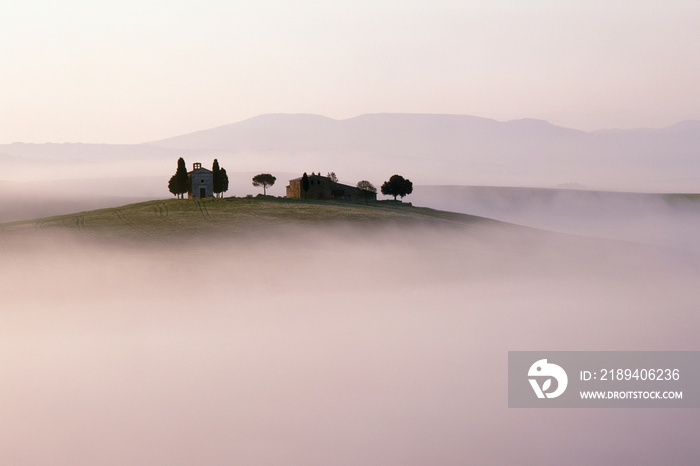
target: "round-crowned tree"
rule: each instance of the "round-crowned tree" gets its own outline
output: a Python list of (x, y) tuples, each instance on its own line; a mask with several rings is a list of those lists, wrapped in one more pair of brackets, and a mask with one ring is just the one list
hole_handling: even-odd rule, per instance
[(358, 182), (356, 186), (360, 191), (360, 195), (364, 198), (367, 204), (368, 201), (377, 190), (368, 180), (363, 180)]
[(395, 201), (397, 196), (403, 197), (412, 193), (413, 186), (411, 181), (400, 176), (395, 174), (388, 181), (384, 182), (381, 188), (381, 193), (385, 195), (389, 195), (393, 196)]
[(253, 186), (259, 187), (262, 186), (264, 190), (264, 195), (266, 195), (266, 188), (275, 184), (276, 179), (277, 178), (270, 174), (266, 173), (264, 174), (259, 174), (253, 177), (252, 182)]

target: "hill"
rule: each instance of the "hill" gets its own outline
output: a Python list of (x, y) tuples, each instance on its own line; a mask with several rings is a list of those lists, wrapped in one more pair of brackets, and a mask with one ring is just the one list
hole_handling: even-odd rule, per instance
[(90, 264), (106, 253), (114, 264), (120, 264), (120, 254), (133, 250), (144, 253), (154, 261), (172, 261), (175, 254), (184, 260), (176, 266), (186, 270), (185, 261), (196, 265), (205, 257), (233, 254), (230, 259), (250, 264), (256, 258), (274, 267), (293, 268), (297, 266), (279, 258), (294, 255), (302, 263), (316, 263), (315, 274), (336, 274), (349, 263), (361, 274), (363, 259), (369, 268), (365, 272), (376, 276), (409, 275), (425, 268), (432, 269), (448, 283), (455, 279), (444, 271), (444, 267), (468, 270), (471, 277), (497, 276), (502, 273), (535, 275), (550, 274), (553, 269), (579, 274), (613, 270), (622, 274), (631, 267), (647, 268), (657, 263), (677, 260), (679, 252), (626, 242), (553, 232), (471, 215), (411, 206), (407, 203), (385, 201), (367, 205), (344, 202), (301, 200), (260, 196), (256, 198), (235, 198), (192, 200), (159, 200), (19, 222), (0, 224), (0, 248), (8, 264), (21, 264), (29, 260), (50, 264), (56, 256), (59, 264), (81, 257)]
[(203, 238), (286, 234), (320, 226), (329, 227), (384, 228), (414, 226), (452, 227), (478, 224), (501, 224), (495, 221), (474, 216), (411, 206), (403, 203), (387, 201), (365, 205), (345, 202), (299, 200), (261, 196), (257, 198), (234, 198), (191, 200), (160, 200), (143, 202), (116, 207), (18, 222), (0, 224), (0, 238), (6, 240), (13, 237), (30, 238), (34, 235), (52, 234), (84, 240), (121, 243), (162, 242), (168, 243), (193, 242)]
[[(193, 200), (156, 200), (103, 209), (17, 222), (0, 224), (0, 251), (17, 252), (63, 249), (67, 251), (92, 246), (102, 249), (126, 247), (161, 246), (210, 253), (220, 249), (233, 249), (245, 255), (270, 248), (274, 250), (307, 250), (312, 254), (330, 248), (334, 250), (362, 247), (378, 248), (388, 255), (422, 254), (436, 255), (448, 261), (464, 261), (489, 264), (485, 270), (474, 264), (475, 271), (496, 270), (532, 260), (533, 272), (551, 260), (581, 270), (598, 268), (601, 264), (612, 265), (609, 250), (624, 251), (625, 256), (656, 260), (657, 253), (677, 255), (677, 252), (621, 241), (548, 231), (478, 216), (413, 206), (408, 203), (385, 201), (368, 204), (333, 201), (314, 201), (258, 196), (260, 197)], [(626, 261), (617, 265), (627, 267)]]

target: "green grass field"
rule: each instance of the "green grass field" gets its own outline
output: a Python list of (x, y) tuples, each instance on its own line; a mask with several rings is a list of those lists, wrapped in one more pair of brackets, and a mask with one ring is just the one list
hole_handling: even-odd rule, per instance
[(211, 235), (255, 234), (259, 232), (275, 232), (312, 225), (398, 226), (419, 225), (465, 225), (484, 218), (411, 206), (406, 203), (386, 201), (367, 204), (336, 201), (314, 201), (267, 197), (191, 200), (157, 200), (110, 208), (11, 223), (0, 224), (0, 237), (19, 236), (26, 237), (38, 232), (54, 232), (98, 240), (111, 241), (177, 241)]

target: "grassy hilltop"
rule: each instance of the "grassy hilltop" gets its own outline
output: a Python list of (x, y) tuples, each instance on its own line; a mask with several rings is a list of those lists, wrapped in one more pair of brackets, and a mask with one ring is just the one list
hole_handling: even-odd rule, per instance
[(485, 219), (468, 215), (452, 213), (387, 201), (367, 204), (329, 201), (315, 201), (265, 197), (253, 198), (235, 198), (192, 200), (160, 200), (137, 203), (123, 206), (11, 223), (0, 224), (0, 236), (30, 236), (37, 232), (66, 234), (90, 239), (110, 241), (180, 241), (211, 235), (225, 235), (271, 233), (317, 225), (342, 226), (348, 225), (361, 226), (462, 225)]

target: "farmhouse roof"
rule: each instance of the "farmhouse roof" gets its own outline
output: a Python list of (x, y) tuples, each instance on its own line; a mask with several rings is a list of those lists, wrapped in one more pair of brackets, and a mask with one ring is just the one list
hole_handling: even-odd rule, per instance
[[(330, 180), (330, 177), (316, 174), (311, 174), (313, 175), (308, 175), (309, 178), (325, 178), (329, 180)], [(303, 179), (303, 175), (302, 177), (295, 178), (290, 180), (291, 181), (299, 181)]]
[[(357, 189), (359, 189), (355, 186), (348, 185), (341, 183), (332, 181), (329, 177), (321, 175), (309, 175), (310, 178), (311, 176), (325, 178), (331, 183), (332, 183), (337, 186), (341, 186), (346, 188)], [(304, 177), (299, 177), (297, 178), (292, 179), (289, 181), (302, 181)]]

